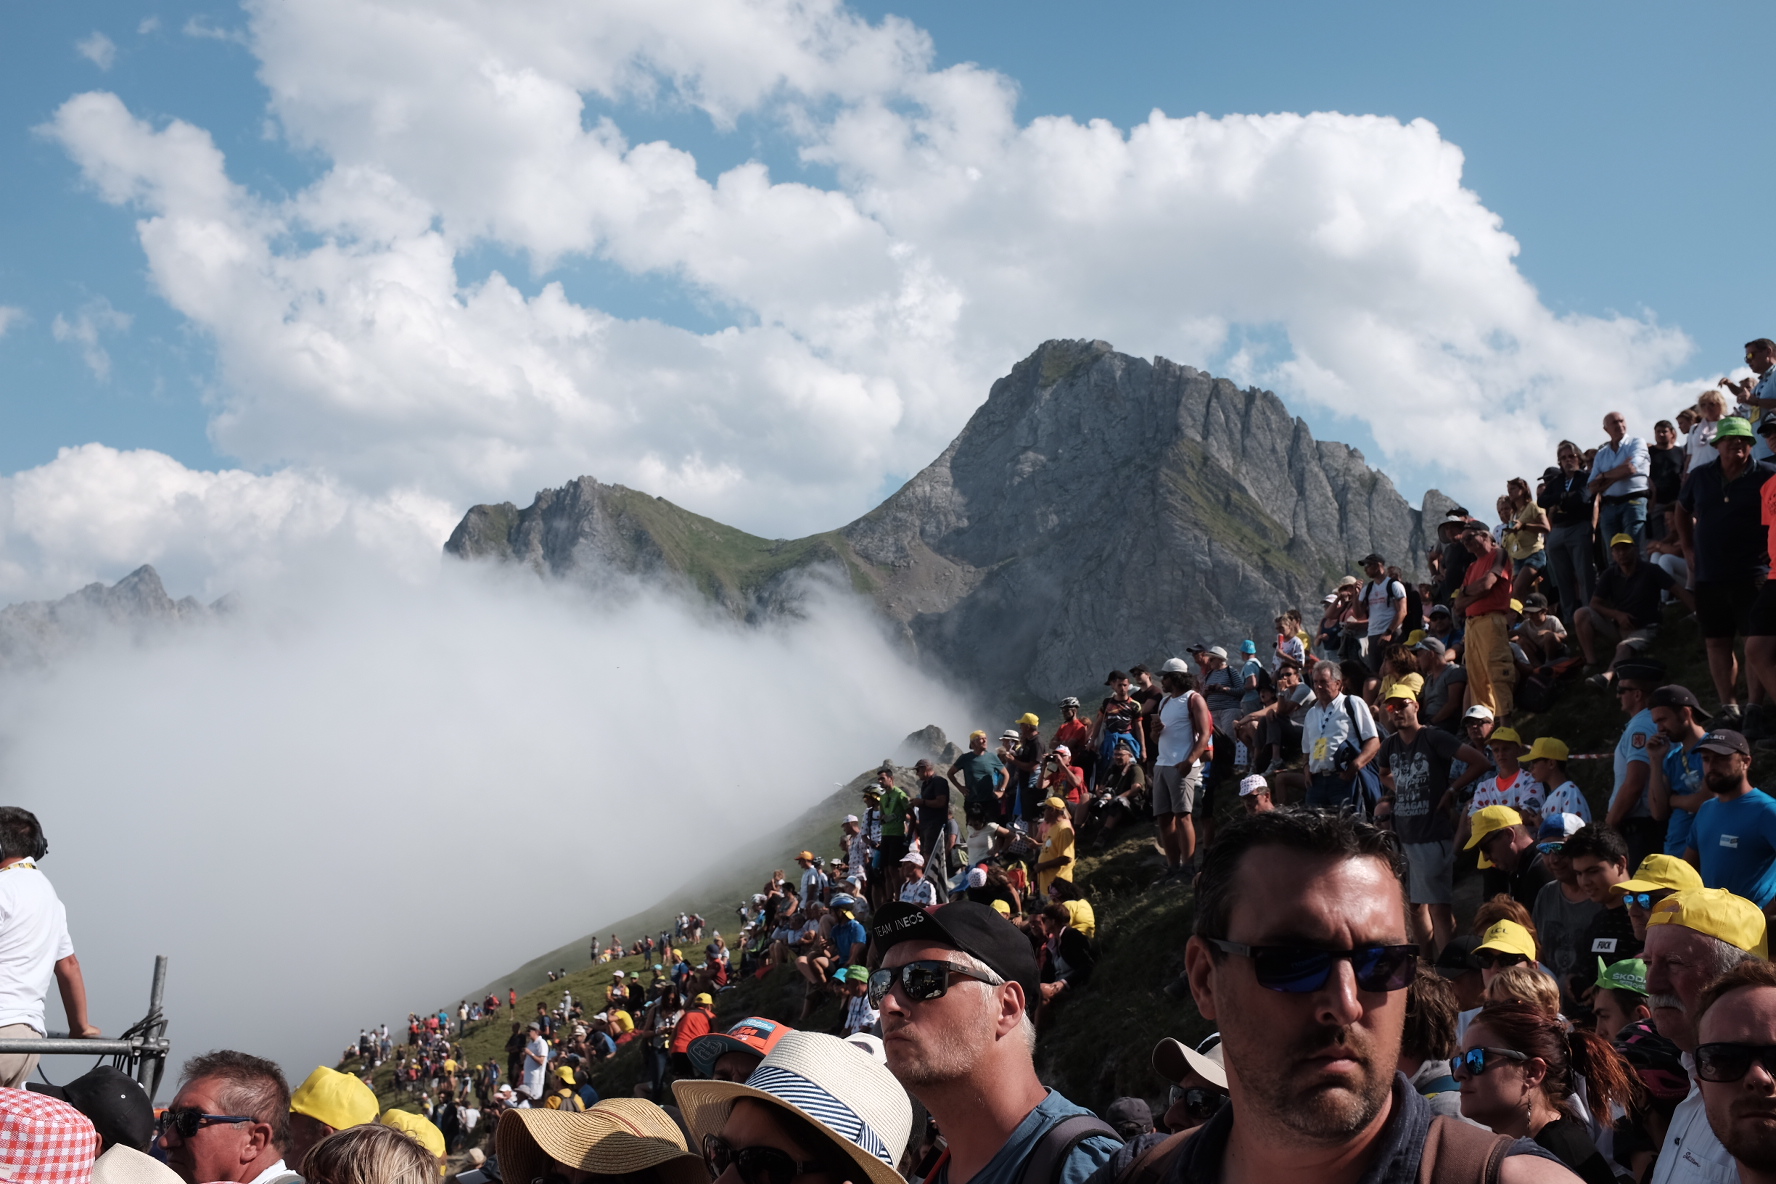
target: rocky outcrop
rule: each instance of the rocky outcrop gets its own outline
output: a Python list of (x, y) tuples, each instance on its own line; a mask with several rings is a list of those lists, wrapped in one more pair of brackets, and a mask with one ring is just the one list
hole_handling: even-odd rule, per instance
[(1049, 699), (1090, 686), (1111, 666), (1174, 656), (1199, 637), (1232, 645), (1249, 636), (1267, 650), (1276, 612), (1297, 605), (1313, 619), (1323, 590), (1373, 549), (1416, 576), (1447, 499), (1433, 491), (1416, 510), (1350, 446), (1319, 442), (1276, 396), (1162, 359), (1136, 359), (1095, 341), (1050, 341), (1012, 368), (944, 453), (875, 510), (837, 531), (793, 541), (761, 540), (640, 493), (585, 478), (539, 495), (531, 507), (483, 506), (470, 510), (446, 546), (453, 555), (521, 561), (546, 574), (580, 579), (613, 572), (682, 579), (742, 616), (756, 616), (793, 607), (796, 579), (817, 568), (836, 573), (876, 602), (921, 655), (988, 693)]
[(0, 609), (0, 669), (40, 666), (75, 646), (108, 634), (138, 639), (178, 626), (201, 621), (229, 608), (228, 597), (206, 607), (190, 596), (175, 600), (168, 595), (156, 570), (146, 564), (109, 587), (96, 582), (54, 602), (23, 602)]

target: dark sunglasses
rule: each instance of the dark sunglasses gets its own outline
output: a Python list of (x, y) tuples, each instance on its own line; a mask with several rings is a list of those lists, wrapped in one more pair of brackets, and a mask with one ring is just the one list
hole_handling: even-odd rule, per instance
[(1221, 939), (1204, 939), (1219, 950), (1251, 959), (1258, 985), (1274, 991), (1290, 993), (1305, 993), (1319, 990), (1327, 983), (1337, 960), (1350, 961), (1358, 988), (1368, 992), (1388, 992), (1405, 989), (1414, 977), (1418, 952), (1417, 945), (1367, 945), (1348, 950), (1329, 950), (1306, 946), (1250, 946)]
[(744, 1184), (788, 1184), (799, 1176), (825, 1173), (828, 1168), (818, 1161), (800, 1162), (782, 1150), (768, 1147), (734, 1148), (718, 1134), (704, 1135), (702, 1143), (702, 1153), (712, 1181), (718, 1178), (732, 1165)]
[(1168, 1107), (1183, 1104), (1190, 1119), (1199, 1124), (1206, 1122), (1229, 1100), (1228, 1094), (1218, 1089), (1202, 1087), (1186, 1087), (1175, 1085), (1169, 1090)]
[(1470, 956), (1473, 962), (1479, 969), (1501, 969), (1528, 961), (1523, 955), (1489, 950), (1477, 950)]
[(871, 974), (868, 981), (868, 997), (872, 1008), (879, 1010), (883, 1001), (898, 979), (909, 1001), (920, 1002), (933, 1000), (946, 995), (952, 977), (983, 982), (990, 981), (966, 967), (942, 960), (917, 960), (892, 969), (879, 969)]
[(256, 1123), (261, 1120), (250, 1116), (208, 1114), (194, 1107), (169, 1107), (156, 1120), (156, 1134), (163, 1135), (174, 1129), (183, 1139), (190, 1139), (201, 1129), (210, 1125), (222, 1123)]
[(1727, 1083), (1741, 1081), (1749, 1071), (1754, 1061), (1762, 1065), (1766, 1073), (1776, 1078), (1776, 1045), (1761, 1045), (1733, 1042), (1700, 1044), (1694, 1053), (1697, 1075), (1703, 1080), (1719, 1083)]
[(1503, 1062), (1524, 1062), (1529, 1059), (1526, 1054), (1512, 1050), (1489, 1047), (1477, 1047), (1461, 1053), (1451, 1061), (1451, 1075), (1459, 1079), (1483, 1075), (1489, 1069)]

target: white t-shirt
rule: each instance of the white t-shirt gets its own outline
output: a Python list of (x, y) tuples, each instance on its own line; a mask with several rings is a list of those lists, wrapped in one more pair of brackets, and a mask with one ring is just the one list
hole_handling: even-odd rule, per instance
[(1197, 692), (1189, 691), (1182, 696), (1167, 696), (1163, 699), (1158, 713), (1162, 728), (1156, 746), (1156, 764), (1174, 766), (1184, 761), (1194, 746), (1196, 738), (1188, 701)]
[(1384, 579), (1366, 583), (1363, 588), (1363, 599), (1368, 612), (1367, 636), (1375, 636), (1389, 631), (1392, 626), (1396, 608), (1405, 598), (1405, 590), (1399, 581)]
[[(1326, 773), (1333, 771), (1337, 752), (1348, 739), (1357, 748), (1379, 735), (1367, 704), (1359, 698), (1341, 694), (1334, 697), (1329, 705), (1322, 708), (1316, 700), (1306, 713), (1303, 725), (1303, 749), (1308, 754), (1309, 772)], [(1353, 716), (1356, 726), (1354, 738), (1352, 734)]]
[(45, 1034), (44, 999), (53, 981), (55, 963), (75, 952), (67, 930), (65, 909), (47, 878), (27, 859), (0, 871), (0, 1025), (25, 1024)]
[(1698, 466), (1715, 460), (1718, 454), (1712, 443), (1720, 423), (1704, 419), (1697, 422), (1691, 429), (1686, 439), (1686, 447), (1688, 455), (1686, 473), (1691, 472)]
[[(533, 1037), (526, 1045), (526, 1055), (521, 1075), (520, 1091), (529, 1094), (532, 1099), (540, 1099), (543, 1095), (543, 1084), (548, 1054), (548, 1046), (544, 1040), (539, 1037)], [(535, 1054), (541, 1058), (541, 1062), (533, 1062), (528, 1054)]]
[(1506, 806), (1520, 811), (1526, 808), (1540, 813), (1542, 809), (1542, 786), (1531, 777), (1526, 769), (1520, 767), (1513, 782), (1507, 787), (1500, 784), (1500, 773), (1483, 778), (1479, 783), (1468, 811), (1470, 815), (1488, 806)]
[(1543, 806), (1544, 818), (1557, 813), (1568, 813), (1578, 815), (1588, 826), (1593, 822), (1591, 807), (1578, 786), (1569, 780), (1547, 793)]

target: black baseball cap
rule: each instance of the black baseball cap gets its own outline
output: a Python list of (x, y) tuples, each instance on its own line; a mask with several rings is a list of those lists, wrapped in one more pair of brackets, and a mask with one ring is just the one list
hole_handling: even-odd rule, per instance
[(1360, 564), (1366, 566), (1371, 563), (1377, 563), (1385, 565), (1385, 561), (1384, 557), (1377, 553), (1371, 553), (1360, 560)]
[(147, 1154), (155, 1136), (153, 1108), (143, 1087), (119, 1069), (108, 1065), (98, 1067), (62, 1086), (30, 1083), (27, 1089), (64, 1101), (89, 1119), (101, 1137), (105, 1149), (120, 1144)]
[(1476, 969), (1471, 957), (1482, 939), (1479, 935), (1463, 935), (1452, 938), (1439, 953), (1432, 967), (1443, 978), (1454, 979)]
[(1657, 688), (1650, 697), (1649, 707), (1688, 708), (1697, 719), (1706, 720), (1710, 718), (1692, 691), (1680, 685), (1671, 684)]
[(1768, 435), (1776, 430), (1776, 411), (1766, 413), (1759, 421), (1755, 430), (1760, 435)]
[(1008, 982), (1018, 982), (1023, 988), (1027, 1011), (1032, 1011), (1038, 996), (1040, 973), (1029, 938), (991, 907), (972, 901), (954, 901), (930, 911), (915, 905), (893, 902), (878, 910), (869, 927), (878, 958), (894, 946), (908, 940), (946, 945), (974, 956)]
[(1696, 745), (1696, 749), (1724, 755), (1732, 753), (1750, 756), (1750, 749), (1747, 740), (1740, 732), (1726, 729), (1718, 729), (1708, 733)]

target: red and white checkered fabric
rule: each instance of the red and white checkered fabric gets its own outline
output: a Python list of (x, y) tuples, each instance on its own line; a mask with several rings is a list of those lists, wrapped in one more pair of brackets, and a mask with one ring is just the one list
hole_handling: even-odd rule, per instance
[(31, 1091), (0, 1088), (0, 1184), (90, 1184), (92, 1165), (99, 1151), (100, 1137), (89, 1119), (69, 1104)]

